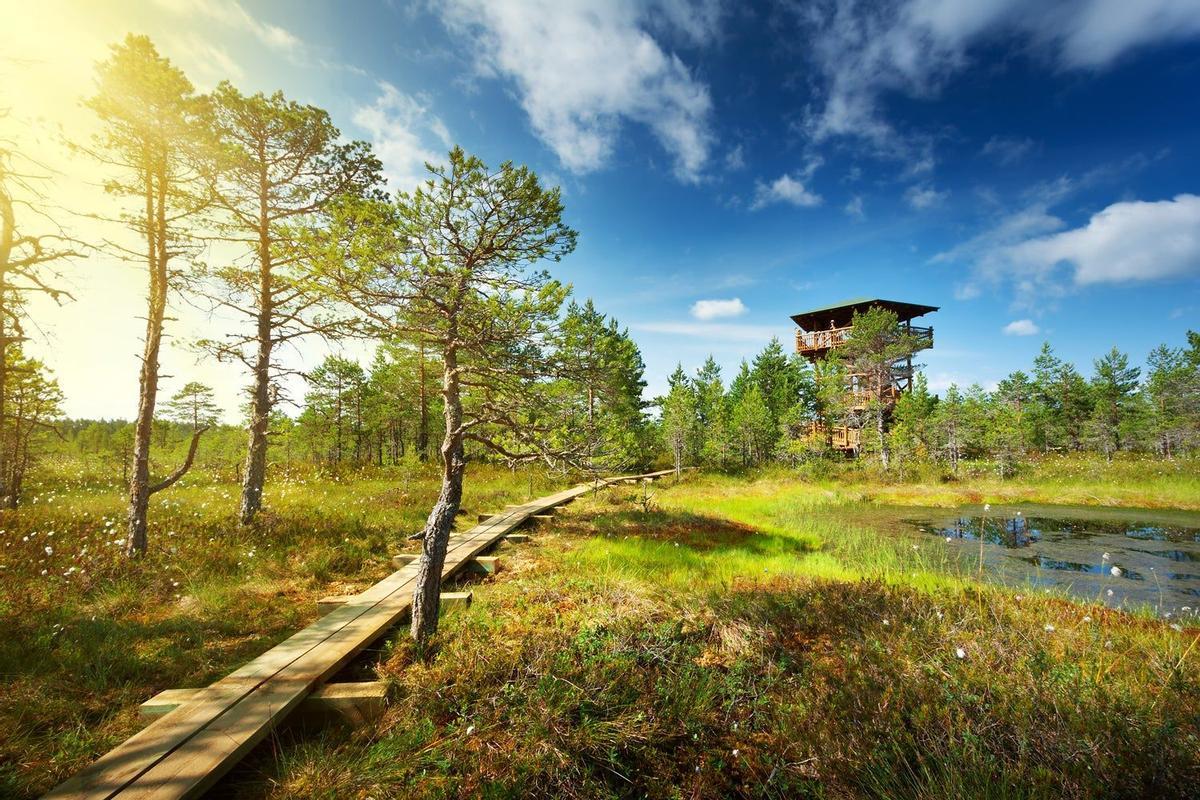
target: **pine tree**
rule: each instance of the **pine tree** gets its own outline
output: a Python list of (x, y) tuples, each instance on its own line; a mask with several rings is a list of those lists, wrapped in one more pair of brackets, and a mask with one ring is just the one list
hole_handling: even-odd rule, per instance
[(218, 309), (235, 314), (243, 326), (219, 338), (201, 339), (197, 345), (220, 359), (241, 362), (251, 375), (246, 465), (239, 512), (241, 524), (249, 524), (261, 507), (267, 465), (268, 432), (278, 378), (283, 371), (276, 351), (281, 347), (314, 336), (329, 340), (349, 333), (352, 321), (345, 313), (335, 313), (311, 284), (308, 263), (298, 245), (306, 230), (326, 224), (329, 207), (346, 196), (373, 194), (382, 181), (381, 165), (366, 142), (345, 142), (325, 110), (287, 100), (280, 92), (245, 96), (228, 82), (220, 83), (208, 99), (206, 120), (209, 136), (202, 173), (216, 211), (215, 220), (221, 239), (243, 246), (252, 256), (248, 265), (232, 263), (210, 272), (216, 285), (206, 293)]
[(124, 219), (127, 225), (144, 240), (144, 250), (124, 250), (125, 257), (145, 260), (148, 276), (147, 307), (129, 488), (127, 556), (139, 556), (147, 549), (147, 515), (150, 495), (171, 486), (187, 471), (187, 463), (156, 484), (150, 482), (150, 452), (159, 377), (159, 361), (169, 292), (181, 288), (183, 270), (173, 265), (192, 237), (182, 224), (203, 208), (196, 166), (203, 106), (187, 76), (158, 53), (148, 37), (130, 34), (121, 44), (113, 46), (110, 58), (97, 66), (98, 93), (86, 103), (104, 123), (96, 156), (116, 173), (106, 184), (109, 192), (129, 198), (132, 209)]
[(430, 178), (410, 193), (401, 193), (392, 205), (369, 200), (347, 201), (339, 207), (328, 230), (310, 242), (325, 290), (360, 312), (365, 330), (387, 338), (420, 342), (438, 351), (442, 374), (443, 421), (441, 490), (426, 522), (412, 608), (411, 634), (422, 644), (437, 630), (441, 576), (451, 530), (462, 500), (467, 442), (515, 463), (570, 458), (574, 453), (555, 452), (548, 447), (565, 418), (560, 397), (548, 382), (555, 372), (551, 343), (568, 289), (533, 265), (545, 259), (558, 260), (574, 249), (576, 233), (564, 224), (560, 190), (542, 188), (534, 172), (506, 161), (495, 171), (457, 147), (450, 152), (447, 166), (429, 166)]
[(1128, 356), (1114, 347), (1107, 354), (1094, 362), (1095, 372), (1091, 385), (1094, 404), (1088, 427), (1089, 437), (1107, 457), (1120, 450), (1128, 433), (1126, 427), (1131, 419), (1135, 394), (1139, 388), (1140, 369), (1129, 364)]
[(680, 474), (685, 463), (689, 448), (698, 427), (697, 401), (696, 392), (681, 365), (677, 365), (676, 369), (669, 378), (669, 392), (659, 403), (661, 411), (661, 424), (665, 443), (671, 455), (676, 475)]

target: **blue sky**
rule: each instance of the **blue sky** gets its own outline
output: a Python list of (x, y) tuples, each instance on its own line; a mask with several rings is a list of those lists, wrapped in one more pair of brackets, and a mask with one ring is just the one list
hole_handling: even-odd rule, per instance
[(933, 386), (992, 382), (1029, 363), (1044, 339), (1088, 372), (1091, 359), (1116, 344), (1140, 360), (1159, 342), (1180, 344), (1188, 327), (1200, 328), (1200, 0), (1093, 0), (1058, 4), (1020, 0), (908, 0), (888, 3), (818, 2), (452, 0), (441, 3), (156, 1), (116, 10), (75, 6), (74, 23), (96, 41), (122, 30), (146, 31), (203, 89), (225, 76), (247, 90), (276, 89), (328, 108), (347, 136), (374, 141), (395, 187), (410, 185), (424, 161), (457, 142), (492, 163), (508, 159), (528, 164), (564, 189), (569, 222), (581, 232), (578, 250), (553, 271), (630, 328), (646, 356), (651, 390), (660, 390), (677, 360), (693, 370), (711, 351), (731, 374), (772, 336), (791, 337), (790, 314), (848, 297), (870, 295), (938, 305), (935, 348), (923, 358)]

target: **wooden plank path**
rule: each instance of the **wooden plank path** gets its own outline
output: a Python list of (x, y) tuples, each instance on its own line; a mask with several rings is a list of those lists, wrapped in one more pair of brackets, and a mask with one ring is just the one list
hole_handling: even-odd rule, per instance
[[(210, 686), (197, 690), (190, 700), (160, 718), (47, 794), (45, 798), (84, 800), (193, 798), (199, 796), (246, 754), (314, 690), (409, 613), (418, 565), (413, 561), (275, 647)], [(623, 481), (658, 478), (672, 470), (633, 476), (624, 476), (581, 485), (513, 507), (450, 539), (442, 577), (444, 581), (529, 519), (597, 488)]]

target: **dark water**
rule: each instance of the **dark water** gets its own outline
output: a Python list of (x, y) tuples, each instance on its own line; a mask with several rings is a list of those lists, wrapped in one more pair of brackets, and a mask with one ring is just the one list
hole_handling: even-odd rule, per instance
[(923, 532), (949, 540), (947, 546), (955, 548), (964, 564), (978, 563), (981, 543), (984, 572), (1006, 583), (1058, 587), (1085, 598), (1098, 599), (1114, 607), (1147, 605), (1160, 613), (1193, 618), (1200, 613), (1200, 513), (1101, 508), (1032, 506), (974, 507), (949, 510), (924, 510), (919, 517), (910, 513), (905, 521)]

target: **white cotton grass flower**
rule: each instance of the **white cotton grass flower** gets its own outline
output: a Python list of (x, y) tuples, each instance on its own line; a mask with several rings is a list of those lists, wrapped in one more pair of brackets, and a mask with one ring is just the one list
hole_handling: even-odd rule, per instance
[(985, 504), (984, 509), (985, 513), (991, 510), (991, 508), (990, 504)]
[(738, 757), (740, 753), (739, 749), (736, 748), (732, 750), (732, 756), (736, 758), (737, 757)]
[(1111, 575), (1114, 577), (1119, 577), (1123, 574), (1121, 569), (1117, 566), (1113, 566), (1110, 570)]
[(1102, 560), (1103, 562), (1107, 562), (1109, 561), (1111, 557), (1109, 553), (1105, 551), (1102, 555)]
[(956, 647), (955, 654), (958, 659), (966, 659), (966, 653), (965, 649), (961, 647)]
[(1047, 632), (1056, 632), (1056, 627), (1052, 624), (1048, 623), (1044, 625), (1044, 630)]
[(1105, 594), (1109, 597), (1112, 597), (1114, 593), (1112, 589), (1108, 589)]

